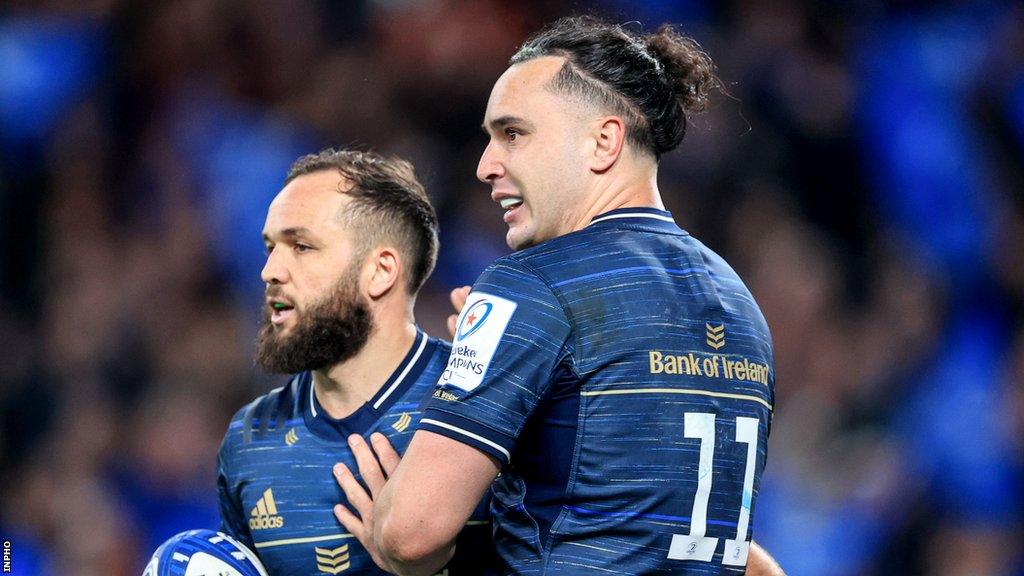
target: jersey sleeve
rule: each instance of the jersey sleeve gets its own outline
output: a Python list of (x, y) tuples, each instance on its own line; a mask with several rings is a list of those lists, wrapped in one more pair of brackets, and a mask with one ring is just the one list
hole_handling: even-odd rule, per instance
[(420, 429), (431, 431), (475, 447), (493, 456), (503, 463), (508, 463), (516, 441), (525, 423), (548, 392), (557, 372), (569, 364), (571, 323), (563, 307), (546, 281), (526, 264), (511, 258), (502, 258), (484, 271), (475, 284), (459, 317), (448, 362), (420, 423)]
[(235, 480), (230, 472), (229, 466), (232, 455), (231, 431), (229, 430), (219, 450), (217, 461), (217, 490), (219, 514), (221, 519), (219, 530), (253, 549), (253, 543), (239, 495), (235, 487)]

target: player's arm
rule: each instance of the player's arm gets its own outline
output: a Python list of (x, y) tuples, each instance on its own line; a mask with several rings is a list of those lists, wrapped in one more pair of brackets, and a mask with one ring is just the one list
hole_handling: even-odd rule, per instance
[(358, 516), (341, 505), (335, 507), (335, 516), (363, 545), (381, 569), (404, 575), (433, 575), (452, 558), (456, 539), (497, 473), (499, 464), (491, 457), (471, 447), (439, 435), (424, 431), (416, 433), (400, 464), (400, 458), (383, 435), (376, 433), (371, 436), (373, 452), (357, 434), (350, 438), (350, 445), (359, 466), (359, 472), (369, 491), (363, 487), (343, 463), (335, 466), (335, 475), (350, 505), (356, 509)]
[[(508, 463), (521, 429), (546, 393), (556, 370), (569, 355), (568, 342), (571, 326), (560, 303), (544, 279), (522, 262), (504, 257), (487, 269), (477, 281), (456, 324), (454, 347), (446, 370), (440, 378), (437, 389), (402, 460), (374, 503), (373, 542), (387, 567), (398, 572), (429, 574), (450, 559), (456, 537), (503, 465)], [(457, 307), (464, 298), (455, 294), (452, 301)]]
[[(437, 554), (422, 558), (419, 567), (415, 562), (402, 564), (403, 560), (422, 555), (416, 550), (404, 550), (400, 547), (390, 546), (386, 557), (377, 542), (378, 534), (382, 542), (385, 536), (401, 543), (415, 543), (415, 538), (405, 538), (400, 535), (386, 535), (384, 529), (375, 530), (374, 515), (380, 516), (385, 507), (383, 493), (386, 480), (394, 476), (401, 458), (383, 435), (376, 433), (371, 436), (372, 453), (367, 448), (360, 437), (351, 438), (352, 449), (358, 464), (360, 473), (370, 490), (369, 494), (342, 463), (335, 466), (335, 474), (340, 487), (345, 491), (346, 497), (359, 511), (358, 517), (342, 505), (335, 506), (335, 515), (346, 528), (357, 537), (381, 568), (400, 573), (416, 573), (421, 566), (425, 573), (431, 574), (436, 571), (435, 564), (446, 563), (454, 554), (454, 539), (446, 538), (447, 526), (429, 530), (429, 534), (440, 534), (436, 542), (419, 542), (419, 547), (437, 550)], [(457, 316), (463, 309), (470, 291), (470, 285), (451, 290), (450, 296), (455, 313), (447, 319), (450, 336), (455, 338)], [(430, 462), (432, 445), (447, 439), (437, 435), (424, 441), (413, 440), (424, 447), (416, 452), (426, 452), (424, 458)], [(387, 498), (387, 515), (392, 516), (404, 503), (400, 499), (396, 509), (393, 491)], [(437, 510), (436, 517), (454, 518), (462, 513), (457, 510)], [(421, 499), (427, 492), (418, 490), (411, 492)], [(456, 454), (466, 446), (457, 442), (454, 448)], [(388, 523), (388, 530), (399, 524), (393, 521)], [(444, 457), (453, 454), (452, 450), (444, 450)], [(464, 503), (460, 502), (453, 507), (461, 510)], [(480, 453), (473, 450), (478, 455), (470, 454), (468, 458), (476, 458)], [(391, 481), (398, 485), (408, 480)], [(414, 471), (403, 475), (404, 479), (412, 475)], [(425, 508), (414, 502), (416, 509)], [(432, 457), (436, 463), (441, 457)]]
[(746, 572), (747, 576), (785, 576), (784, 572), (778, 563), (769, 555), (767, 551), (752, 540), (748, 555), (748, 560)]
[(500, 466), (494, 458), (468, 445), (428, 431), (420, 430), (415, 433), (402, 461), (381, 494), (374, 539), (382, 554), (402, 574), (432, 574), (449, 560), (454, 552), (455, 540), (498, 473)]
[(512, 259), (500, 259), (482, 274), (472, 289), (460, 288), (451, 292), (452, 305), (461, 312), (457, 320), (449, 319), (448, 326), (453, 335), (453, 350), (433, 400), (428, 406), (401, 463), (383, 491), (378, 506), (374, 539), (382, 554), (400, 568), (439, 567), (451, 557), (456, 538), (504, 464), (508, 463), (520, 430), (547, 391), (553, 373), (564, 356), (570, 327), (561, 304), (543, 278), (525, 263)]

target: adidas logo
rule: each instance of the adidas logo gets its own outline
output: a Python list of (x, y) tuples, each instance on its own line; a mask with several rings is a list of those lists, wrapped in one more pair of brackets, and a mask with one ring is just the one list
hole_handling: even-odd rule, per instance
[(249, 526), (251, 530), (262, 530), (282, 527), (284, 523), (283, 517), (279, 516), (272, 492), (269, 487), (257, 502), (257, 505), (251, 510), (249, 522)]
[(707, 345), (716, 350), (721, 349), (725, 344), (724, 324), (720, 324), (716, 326), (706, 322), (706, 341)]
[(329, 574), (337, 574), (349, 568), (350, 564), (349, 546), (348, 544), (332, 549), (314, 547), (316, 557), (317, 567), (321, 572)]
[(290, 447), (294, 445), (298, 441), (298, 437), (295, 428), (291, 428), (286, 434), (284, 438), (286, 444)]
[(409, 426), (412, 420), (411, 416), (407, 412), (401, 414), (397, 421), (392, 425), (392, 428), (399, 432), (404, 432)]

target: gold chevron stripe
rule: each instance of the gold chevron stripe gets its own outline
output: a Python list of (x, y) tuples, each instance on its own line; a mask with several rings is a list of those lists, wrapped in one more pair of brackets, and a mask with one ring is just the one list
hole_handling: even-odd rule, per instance
[(350, 559), (350, 555), (347, 553), (337, 558), (329, 558), (321, 556), (316, 556), (317, 563), (329, 566), (336, 566), (342, 563), (348, 562)]
[(714, 342), (709, 339), (706, 342), (710, 347), (717, 350), (721, 348), (725, 345), (725, 341), (719, 342)]
[[(325, 560), (325, 561), (329, 560), (334, 561), (338, 560), (339, 558), (348, 557), (348, 547), (340, 551), (332, 553), (328, 553), (323, 551), (318, 551), (325, 548), (316, 548), (316, 558)], [(339, 564), (336, 561), (335, 564)]]
[(392, 426), (396, 431), (402, 432), (406, 430), (411, 423), (412, 419), (408, 413), (403, 413), (398, 419)]
[(322, 572), (330, 574), (337, 574), (343, 571), (348, 569), (351, 563), (347, 562), (341, 566), (333, 567), (329, 567), (318, 564), (318, 569)]

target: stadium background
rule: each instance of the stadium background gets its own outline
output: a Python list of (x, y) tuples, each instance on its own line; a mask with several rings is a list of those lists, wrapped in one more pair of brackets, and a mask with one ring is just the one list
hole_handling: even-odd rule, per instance
[(472, 281), (489, 261), (506, 252), (501, 214), (473, 173), (485, 140), (478, 127), (491, 85), (518, 44), (544, 21), (571, 11), (600, 12), (620, 21), (677, 22), (712, 54), (732, 94), (692, 123), (681, 150), (663, 159), (659, 183), (678, 222), (725, 256), (746, 279), (770, 322), (776, 345), (778, 407), (754, 533), (792, 575), (1021, 575), (1024, 440), (1024, 7), (1017, 2), (917, 2), (681, 1), (505, 2), (497, 0), (223, 1), (6, 1), (0, 24), (0, 536), (12, 541), (15, 574), (138, 575), (149, 551), (175, 531), (216, 524), (213, 458), (232, 411), (281, 380), (255, 374), (250, 353), (259, 315), (263, 250), (258, 236), (266, 208), (293, 158), (329, 145), (357, 145), (412, 158), (442, 215), (441, 262), (419, 301), (418, 318), (429, 332), (442, 335), (449, 288)]

